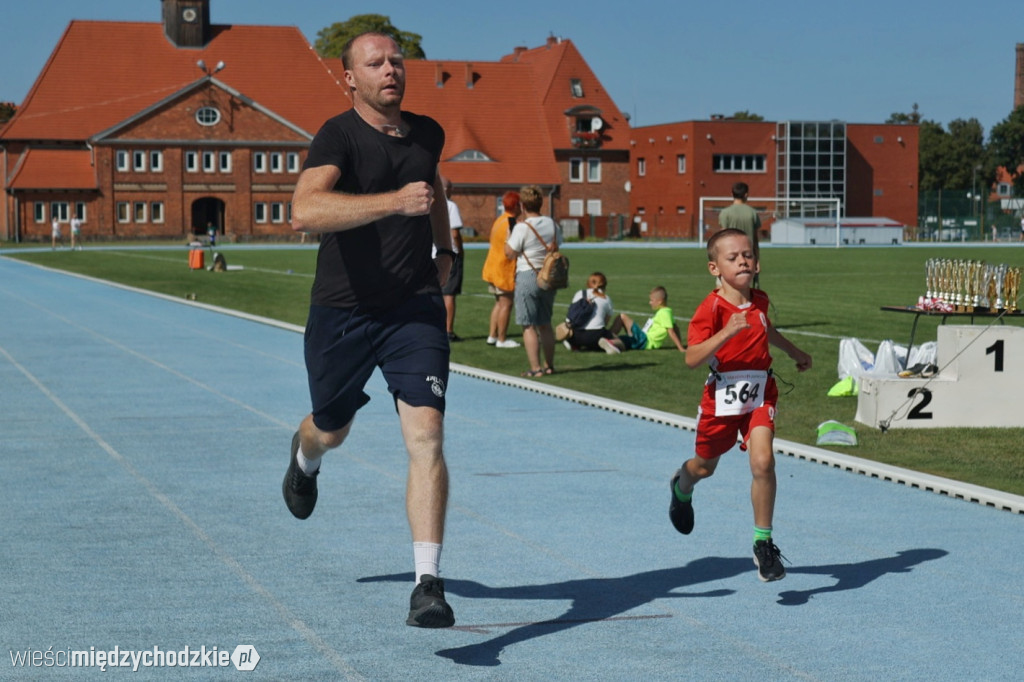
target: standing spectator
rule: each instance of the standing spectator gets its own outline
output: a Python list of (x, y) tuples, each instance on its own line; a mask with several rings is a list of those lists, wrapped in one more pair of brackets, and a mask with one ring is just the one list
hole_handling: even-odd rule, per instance
[(513, 295), (515, 284), (516, 260), (507, 257), (504, 248), (510, 232), (521, 213), (519, 192), (509, 191), (502, 196), (503, 212), (494, 220), (489, 237), (489, 248), (482, 271), (482, 279), (488, 283), (488, 290), (496, 299), (491, 311), (487, 343), (498, 348), (516, 348), (521, 345), (514, 340), (506, 338), (513, 305)]
[(51, 222), (51, 245), (53, 250), (57, 249), (58, 244), (62, 244), (62, 237), (60, 223), (58, 217), (54, 215)]
[(71, 250), (81, 249), (80, 239), (81, 233), (81, 221), (77, 214), (72, 216), (70, 223), (71, 245)]
[[(505, 247), (507, 258), (516, 258), (516, 273), (514, 297), (516, 323), (523, 326), (523, 342), (531, 368), (521, 374), (527, 377), (538, 377), (554, 373), (555, 339), (551, 321), (555, 291), (539, 289), (536, 276), (549, 250), (554, 250), (562, 241), (558, 228), (550, 217), (539, 215), (543, 202), (543, 196), (538, 186), (527, 186), (519, 190), (523, 212), (522, 220), (514, 226)], [(540, 364), (543, 353), (544, 365)]]
[(731, 205), (722, 210), (719, 216), (720, 229), (739, 229), (745, 232), (751, 240), (755, 253), (759, 259), (759, 231), (762, 223), (756, 211), (748, 205), (749, 187), (745, 182), (736, 182), (732, 188), (733, 201)]
[(217, 228), (212, 222), (208, 222), (206, 229), (209, 241), (209, 246), (214, 247), (216, 244)]
[(450, 342), (457, 342), (463, 340), (454, 332), (454, 324), (456, 312), (456, 296), (461, 294), (463, 275), (464, 254), (461, 230), (463, 224), (458, 206), (451, 198), (453, 187), (452, 182), (444, 177), (443, 184), (450, 224), (452, 249), (455, 253), (449, 277), (442, 290), (446, 311), (446, 324), (448, 337)]
[[(400, 110), (407, 79), (402, 52), (392, 37), (371, 31), (352, 38), (342, 49), (343, 76), (351, 92), (352, 108), (326, 121), (312, 142), (293, 197), (293, 230), (321, 234), (305, 339), (305, 358), (313, 408), (294, 435), (282, 494), (291, 513), (302, 520), (312, 513), (318, 497), (317, 479), (323, 454), (343, 444), (350, 434), (356, 412), (370, 400), (363, 388), (378, 365), (394, 399), (409, 461), (405, 505), (412, 538), (416, 581), (406, 624), (421, 627), (449, 627), (456, 621), (445, 598), (443, 581), (438, 577), (448, 495), (448, 473), (443, 452), (443, 423), (450, 354), (441, 289), (454, 258), (439, 166), (445, 131), (431, 118)], [(292, 570), (310, 571), (297, 555)], [(437, 249), (436, 263), (431, 257), (432, 243)]]

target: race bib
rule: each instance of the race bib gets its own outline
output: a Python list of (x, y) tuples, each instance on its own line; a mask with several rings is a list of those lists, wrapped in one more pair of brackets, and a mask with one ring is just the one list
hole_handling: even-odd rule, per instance
[(740, 415), (750, 413), (764, 404), (764, 396), (769, 372), (762, 370), (739, 370), (728, 372), (717, 373), (715, 395), (715, 416), (721, 416)]

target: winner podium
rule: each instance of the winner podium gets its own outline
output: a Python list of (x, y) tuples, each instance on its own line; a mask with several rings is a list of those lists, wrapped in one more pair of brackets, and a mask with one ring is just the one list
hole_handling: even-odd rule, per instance
[(1006, 325), (942, 325), (937, 328), (937, 361), (940, 371), (931, 378), (865, 377), (860, 381), (856, 421), (877, 428), (1018, 427), (1024, 425), (1024, 417), (1018, 401), (1018, 392), (1024, 384), (1024, 328)]

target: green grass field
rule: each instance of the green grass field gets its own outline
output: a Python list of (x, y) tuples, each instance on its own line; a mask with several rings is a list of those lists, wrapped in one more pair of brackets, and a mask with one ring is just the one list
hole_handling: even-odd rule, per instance
[[(776, 353), (775, 373), (794, 386), (789, 394), (780, 382), (779, 438), (813, 445), (818, 424), (831, 418), (856, 427), (860, 445), (840, 450), (868, 459), (1024, 495), (1024, 428), (988, 429), (880, 430), (854, 422), (857, 398), (828, 398), (825, 393), (836, 382), (839, 338), (849, 335), (860, 339), (873, 351), (883, 338), (906, 344), (913, 317), (880, 311), (880, 306), (913, 304), (924, 291), (924, 262), (931, 257), (972, 259), (1021, 266), (1024, 249), (1011, 245), (1001, 247), (767, 248), (763, 251), (761, 286), (770, 293), (774, 305), (773, 322), (787, 336), (814, 357), (814, 369), (799, 375), (784, 354)], [(220, 273), (188, 270), (185, 247), (169, 250), (118, 249), (7, 254), (36, 263), (183, 297), (303, 325), (316, 258), (314, 249), (246, 249), (227, 246), (222, 250), (230, 264), (244, 269)], [(675, 349), (608, 356), (602, 353), (569, 353), (559, 346), (556, 355), (556, 374), (541, 381), (686, 416), (694, 417), (706, 371), (688, 369)], [(616, 309), (644, 318), (650, 313), (646, 299), (651, 286), (664, 285), (684, 335), (688, 317), (712, 286), (702, 248), (602, 248), (582, 246), (568, 250), (575, 288), (582, 286), (589, 271), (604, 271)], [(479, 276), (486, 251), (470, 249), (467, 253), (464, 293), (458, 299), (456, 331), (465, 341), (453, 345), (452, 361), (516, 376), (528, 366), (523, 349), (499, 350), (485, 344), (492, 300)], [(915, 342), (935, 339), (936, 319), (921, 318)], [(559, 294), (555, 314), (566, 309), (573, 289)], [(510, 334), (518, 339), (519, 329), (513, 324)]]

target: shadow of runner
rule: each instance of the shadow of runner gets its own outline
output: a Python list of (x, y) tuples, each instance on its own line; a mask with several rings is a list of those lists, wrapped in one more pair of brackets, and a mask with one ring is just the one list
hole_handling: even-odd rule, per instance
[[(557, 618), (538, 622), (470, 625), (456, 625), (455, 629), (488, 634), (492, 629), (512, 627), (510, 631), (481, 643), (435, 652), (442, 656), (464, 665), (493, 666), (500, 665), (499, 655), (506, 646), (568, 629), (586, 623), (618, 619), (627, 612), (658, 599), (671, 598), (704, 598), (729, 596), (734, 590), (721, 589), (702, 592), (674, 592), (674, 590), (723, 579), (754, 570), (750, 559), (708, 557), (696, 560), (685, 566), (651, 571), (617, 578), (593, 578), (538, 585), (528, 585), (493, 588), (474, 581), (445, 579), (445, 593), (473, 599), (544, 600), (562, 600), (571, 602), (567, 611)], [(361, 578), (357, 582), (411, 581), (412, 574), (402, 574)], [(638, 618), (671, 617), (666, 615), (638, 616)]]
[(858, 589), (885, 575), (895, 573), (908, 573), (916, 566), (926, 561), (935, 560), (948, 555), (947, 551), (939, 549), (915, 549), (897, 552), (896, 556), (849, 564), (837, 564), (813, 567), (802, 567), (787, 569), (787, 573), (798, 573), (816, 575), (829, 575), (837, 579), (836, 584), (805, 591), (785, 591), (780, 593), (779, 605), (799, 605), (807, 603), (813, 597), (820, 594)]

